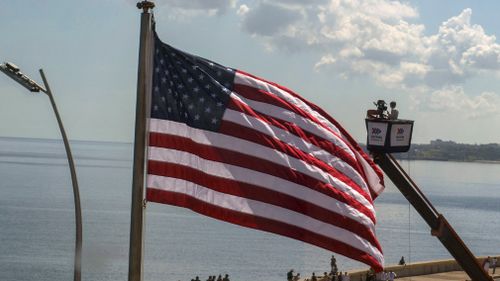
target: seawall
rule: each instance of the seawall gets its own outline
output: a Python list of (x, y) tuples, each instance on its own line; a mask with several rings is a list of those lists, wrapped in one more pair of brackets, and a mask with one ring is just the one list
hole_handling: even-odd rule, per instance
[[(397, 277), (403, 277), (425, 275), (437, 273), (449, 272), (454, 271), (462, 271), (462, 268), (458, 264), (455, 259), (449, 259), (445, 260), (436, 260), (432, 261), (420, 262), (404, 265), (394, 265), (385, 267), (386, 272), (393, 271), (397, 274)], [(368, 270), (356, 270), (354, 271), (349, 271), (350, 279), (352, 281), (365, 281), (367, 276)], [(477, 257), (481, 265), (486, 256)], [(500, 256), (496, 256), (497, 258), (498, 261), (496, 266), (499, 267), (500, 260)], [(495, 256), (491, 256), (491, 258), (495, 257)]]

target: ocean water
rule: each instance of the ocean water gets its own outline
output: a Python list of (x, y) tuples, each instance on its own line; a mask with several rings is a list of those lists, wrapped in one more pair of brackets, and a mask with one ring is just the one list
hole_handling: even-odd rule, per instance
[[(8, 138), (0, 138), (0, 280), (33, 280), (44, 281), (73, 280), (74, 223), (73, 197), (70, 178), (63, 146), (60, 141)], [(146, 217), (144, 280), (190, 280), (197, 275), (204, 281), (208, 276), (229, 273), (231, 280), (250, 281), (264, 281), (285, 280), (287, 271), (292, 268), (303, 276), (328, 271), (331, 252), (290, 239), (255, 230), (243, 228), (202, 216), (181, 208), (148, 203)], [(132, 145), (123, 143), (71, 142), (77, 168), (84, 222), (82, 280), (127, 280), (131, 189)], [(475, 255), (500, 254), (500, 164), (492, 164), (416, 161), (403, 161), (402, 165), (411, 175), (438, 210), (443, 213)], [(452, 258), (439, 241), (430, 235), (429, 228), (391, 183), (387, 183), (386, 191), (375, 201), (378, 216), (377, 234), (383, 247), (387, 264), (394, 264), (404, 255), (407, 262)], [(363, 264), (336, 255), (340, 270), (367, 268)]]

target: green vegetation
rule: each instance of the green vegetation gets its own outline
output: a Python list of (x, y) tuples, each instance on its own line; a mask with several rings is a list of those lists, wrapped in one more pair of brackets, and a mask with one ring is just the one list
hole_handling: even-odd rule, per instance
[(410, 150), (406, 153), (397, 153), (393, 155), (399, 159), (422, 160), (455, 161), (469, 162), (480, 161), (500, 161), (500, 144), (490, 143), (492, 144), (463, 144), (450, 141), (445, 141), (439, 139), (432, 141), (429, 144), (412, 144)]

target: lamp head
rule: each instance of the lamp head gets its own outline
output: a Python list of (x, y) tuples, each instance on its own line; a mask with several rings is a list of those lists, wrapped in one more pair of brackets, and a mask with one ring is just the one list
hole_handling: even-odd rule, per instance
[(4, 64), (0, 64), (0, 71), (4, 72), (5, 74), (14, 80), (18, 83), (32, 92), (38, 92), (43, 91), (45, 90), (34, 81), (21, 72), (19, 68), (14, 64), (9, 62), (5, 62)]

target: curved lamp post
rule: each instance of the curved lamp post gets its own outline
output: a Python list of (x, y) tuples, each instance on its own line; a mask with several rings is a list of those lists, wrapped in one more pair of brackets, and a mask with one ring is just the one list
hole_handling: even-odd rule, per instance
[(11, 63), (6, 62), (6, 63), (0, 65), (0, 71), (4, 72), (5, 74), (32, 92), (43, 92), (49, 97), (54, 113), (56, 117), (63, 140), (70, 170), (72, 182), (75, 208), (76, 237), (75, 242), (74, 278), (74, 281), (81, 281), (81, 266), (82, 244), (82, 222), (79, 191), (75, 167), (69, 143), (58, 111), (51, 91), (46, 78), (42, 69), (39, 70), (41, 76), (44, 82), (45, 88), (39, 85), (34, 81), (20, 71), (18, 67)]

